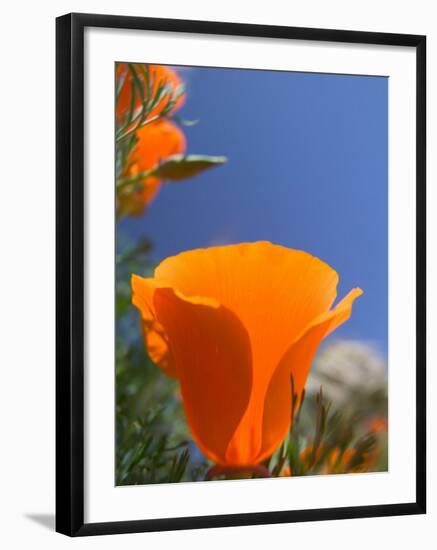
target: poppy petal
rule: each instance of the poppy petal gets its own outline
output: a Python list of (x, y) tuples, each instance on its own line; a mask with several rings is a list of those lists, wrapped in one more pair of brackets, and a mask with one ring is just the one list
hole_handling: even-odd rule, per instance
[(164, 119), (143, 126), (136, 131), (136, 136), (138, 140), (133, 149), (130, 156), (130, 163), (134, 170), (138, 172), (148, 171), (156, 166), (159, 162), (172, 155), (184, 153), (186, 146), (186, 140), (183, 131), (173, 123)]
[[(163, 328), (165, 332), (180, 384), (186, 416), (192, 434), (197, 443), (206, 456), (218, 463), (226, 463), (225, 455), (228, 444), (242, 417), (249, 401), (252, 385), (252, 361), (249, 337), (245, 328), (233, 312), (214, 300), (202, 297), (187, 297), (161, 280), (153, 279), (142, 279), (141, 285), (135, 283), (135, 305), (141, 309), (146, 306)], [(141, 286), (141, 297), (137, 292)]]
[(167, 337), (163, 328), (157, 320), (153, 305), (153, 285), (147, 284), (147, 280), (134, 274), (132, 277), (132, 303), (140, 310), (144, 342), (149, 356), (152, 361), (169, 376), (173, 378), (177, 378), (177, 373), (175, 364), (168, 344)]
[(333, 310), (321, 315), (310, 324), (290, 347), (284, 355), (273, 375), (266, 395), (263, 418), (263, 440), (262, 449), (257, 461), (265, 460), (279, 446), (289, 430), (291, 419), (290, 413), (292, 404), (291, 397), (291, 376), (293, 376), (294, 391), (300, 399), (310, 368), (313, 358), (322, 340), (350, 317), (354, 300), (362, 294), (362, 290), (357, 288), (351, 291)]
[(236, 314), (246, 328), (250, 336), (257, 379), (269, 381), (274, 368), (290, 344), (311, 321), (320, 314), (328, 311), (335, 299), (338, 275), (328, 264), (303, 251), (290, 249), (264, 241), (188, 251), (164, 260), (155, 270), (155, 277), (167, 280), (187, 296), (198, 294), (213, 297)]

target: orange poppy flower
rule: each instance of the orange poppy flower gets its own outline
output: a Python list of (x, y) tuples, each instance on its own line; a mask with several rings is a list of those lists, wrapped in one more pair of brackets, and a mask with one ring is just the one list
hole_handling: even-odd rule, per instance
[(388, 428), (388, 423), (386, 418), (384, 417), (375, 417), (369, 421), (368, 424), (368, 431), (371, 433), (377, 434), (387, 432)]
[[(126, 177), (134, 176), (140, 173), (149, 171), (155, 167), (162, 161), (172, 155), (184, 153), (186, 148), (186, 140), (184, 134), (180, 128), (173, 123), (165, 119), (162, 119), (155, 122), (150, 123), (137, 130), (136, 135), (138, 140), (133, 149), (129, 157), (128, 168), (123, 175)], [(136, 215), (141, 214), (146, 206), (154, 199), (160, 187), (160, 180), (155, 177), (147, 177), (142, 182), (142, 189), (129, 194), (121, 199), (124, 214)]]
[[(150, 83), (152, 90), (152, 97), (157, 91), (159, 86), (162, 84), (171, 88), (169, 92), (163, 96), (159, 102), (154, 107), (147, 117), (149, 119), (160, 114), (174, 95), (177, 89), (182, 83), (177, 73), (169, 67), (160, 65), (148, 65)], [(120, 125), (125, 115), (129, 112), (131, 99), (133, 77), (128, 68), (126, 63), (118, 63), (116, 67), (116, 79), (125, 78), (118, 97), (116, 108), (117, 119)], [(185, 97), (183, 93), (177, 100), (173, 110), (180, 108), (184, 104)], [(141, 106), (141, 98), (136, 91), (135, 100), (135, 109)], [(140, 70), (136, 71), (146, 91), (146, 84)], [(133, 64), (138, 70), (139, 64)]]
[(322, 339), (349, 318), (354, 300), (363, 292), (354, 288), (335, 308), (330, 309), (336, 297), (337, 273), (325, 263), (307, 253), (264, 242), (255, 242), (188, 251), (166, 259), (157, 267), (153, 278), (132, 277), (133, 304), (141, 311), (147, 346), (151, 345), (151, 358), (169, 375), (179, 379), (186, 417), (194, 439), (207, 457), (218, 464), (227, 467), (255, 466), (271, 455), (284, 439), (290, 427), (291, 395), (290, 376), (294, 378), (295, 391), (301, 396), (314, 355)]

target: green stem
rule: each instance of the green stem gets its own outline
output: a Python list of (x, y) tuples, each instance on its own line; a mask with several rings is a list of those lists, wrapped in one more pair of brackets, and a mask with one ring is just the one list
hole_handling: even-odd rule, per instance
[(148, 171), (139, 173), (133, 176), (118, 178), (116, 184), (117, 191), (120, 191), (133, 184), (140, 183), (146, 178), (152, 176), (154, 171)]
[[(146, 120), (145, 122), (141, 122), (130, 129), (126, 131), (120, 135), (116, 136), (116, 143), (118, 143), (134, 133), (139, 129), (147, 125), (152, 123), (161, 118), (163, 117), (160, 114)], [(137, 115), (130, 124), (131, 125), (142, 118), (142, 113), (138, 115)]]

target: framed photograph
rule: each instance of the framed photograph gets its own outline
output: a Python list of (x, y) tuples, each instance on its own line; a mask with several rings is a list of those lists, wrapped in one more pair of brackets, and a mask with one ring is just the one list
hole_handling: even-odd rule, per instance
[(425, 36), (69, 13), (57, 19), (57, 449), (56, 530), (75, 536), (425, 513), (425, 281), (426, 41)]

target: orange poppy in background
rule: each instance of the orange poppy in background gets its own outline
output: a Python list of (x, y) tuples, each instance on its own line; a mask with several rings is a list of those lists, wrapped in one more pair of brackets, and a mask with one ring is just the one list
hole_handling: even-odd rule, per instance
[[(168, 157), (177, 154), (183, 154), (186, 149), (186, 140), (183, 131), (173, 123), (165, 119), (161, 119), (141, 127), (136, 133), (137, 141), (129, 157), (127, 169), (123, 175), (128, 178), (151, 170)], [(155, 197), (160, 187), (161, 182), (157, 177), (150, 176), (141, 181), (142, 189), (133, 192), (123, 198), (123, 210), (125, 214), (137, 215), (142, 213), (144, 209)]]
[(322, 474), (326, 473), (359, 473), (360, 471), (364, 471), (363, 466), (352, 465), (352, 461), (356, 455), (356, 450), (352, 448), (347, 449), (342, 452), (339, 448), (335, 448), (330, 451), (327, 457), (325, 464), (321, 471)]
[(290, 428), (291, 396), (290, 376), (293, 376), (295, 390), (300, 398), (314, 355), (323, 339), (349, 318), (354, 300), (363, 293), (359, 288), (354, 289), (331, 310), (336, 294), (338, 275), (330, 266), (310, 254), (265, 242), (255, 242), (188, 251), (166, 259), (156, 269), (153, 278), (132, 277), (133, 303), (141, 312), (146, 341), (152, 360), (168, 375), (178, 379), (187, 420), (193, 437), (206, 456), (217, 464), (226, 467), (249, 467), (258, 465), (278, 448)]
[(369, 421), (367, 427), (369, 432), (372, 433), (376, 434), (383, 433), (388, 431), (388, 422), (386, 417), (375, 417)]
[[(340, 473), (351, 473), (360, 471), (357, 466), (353, 467), (349, 465), (356, 454), (356, 450), (354, 448), (350, 448), (343, 451), (338, 448), (333, 448), (328, 450), (324, 459), (324, 463), (320, 472), (321, 474)], [(300, 454), (300, 460), (308, 467), (311, 463), (313, 453), (313, 449), (311, 446), (305, 448)], [(325, 452), (323, 445), (320, 445), (315, 454), (315, 462), (317, 463), (322, 457)]]
[[(147, 119), (150, 119), (160, 114), (172, 98), (182, 83), (177, 73), (171, 68), (167, 66), (157, 65), (143, 65), (149, 69), (149, 79), (152, 91), (152, 96), (157, 93), (158, 87), (162, 84), (170, 88), (168, 91), (154, 107), (148, 115)], [(116, 80), (124, 78), (124, 82), (121, 88), (116, 105), (116, 111), (118, 123), (121, 124), (125, 115), (129, 112), (132, 92), (133, 88), (133, 77), (126, 63), (118, 63), (116, 67)], [(176, 110), (182, 106), (185, 100), (185, 96), (183, 93), (178, 99), (172, 110)], [(139, 64), (134, 64), (145, 91), (147, 90), (145, 81), (139, 68)], [(141, 97), (138, 92), (135, 92), (135, 110), (141, 106)]]
[[(302, 450), (299, 456), (300, 461), (304, 464), (306, 468), (310, 468), (313, 459), (315, 464), (324, 458), (324, 462), (319, 473), (324, 474), (357, 473), (366, 471), (363, 465), (353, 465), (352, 461), (356, 455), (356, 451), (353, 447), (343, 451), (338, 448), (333, 448), (328, 451), (323, 458), (324, 451), (323, 446), (319, 446), (313, 458), (313, 448), (314, 447), (310, 446)], [(280, 475), (282, 477), (291, 477), (293, 474), (290, 467), (286, 466), (282, 471)]]

